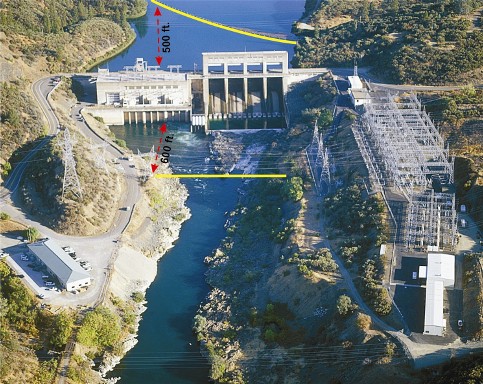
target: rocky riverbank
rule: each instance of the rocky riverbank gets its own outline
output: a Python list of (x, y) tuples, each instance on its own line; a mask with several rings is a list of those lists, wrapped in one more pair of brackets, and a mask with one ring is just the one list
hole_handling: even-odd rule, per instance
[[(133, 324), (129, 327), (129, 332), (125, 334), (122, 341), (122, 349), (113, 353), (105, 353), (99, 369), (102, 378), (117, 365), (125, 354), (137, 344), (137, 333), (142, 314), (146, 309), (144, 298), (144, 294), (156, 277), (158, 260), (170, 249), (178, 238), (182, 223), (191, 217), (189, 210), (185, 205), (188, 195), (187, 188), (176, 179), (160, 179), (150, 178), (143, 188), (141, 198), (134, 208), (133, 217), (129, 226), (123, 235), (118, 255), (114, 263), (112, 278), (109, 285), (108, 292), (109, 300), (119, 309), (118, 301), (123, 305), (129, 301), (135, 308), (136, 317)], [(162, 172), (167, 173), (169, 169), (163, 169)]]

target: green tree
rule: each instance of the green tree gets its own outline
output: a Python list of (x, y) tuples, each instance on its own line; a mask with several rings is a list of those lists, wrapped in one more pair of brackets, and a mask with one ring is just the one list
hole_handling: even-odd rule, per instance
[(207, 319), (201, 315), (197, 314), (196, 316), (195, 314), (194, 320), (193, 331), (196, 333), (198, 341), (200, 341), (204, 338), (204, 334), (207, 324)]
[(50, 33), (52, 30), (52, 24), (50, 19), (50, 15), (47, 13), (46, 13), (43, 18), (44, 29), (44, 33)]
[(369, 1), (367, 0), (363, 0), (363, 4), (361, 8), (360, 14), (361, 20), (365, 22), (369, 20)]
[(338, 313), (342, 316), (346, 316), (352, 313), (357, 306), (353, 304), (351, 298), (346, 295), (342, 295), (338, 297), (336, 305)]
[(121, 18), (121, 14), (119, 8), (116, 8), (113, 19), (115, 23), (120, 24), (121, 24), (122, 20)]
[(331, 126), (333, 122), (333, 116), (331, 111), (325, 108), (322, 108), (317, 119), (317, 122), (319, 126), (319, 128), (327, 128)]
[(78, 14), (80, 19), (82, 20), (86, 20), (88, 15), (87, 9), (86, 8), (82, 1), (80, 1), (78, 5)]
[(99, 14), (102, 15), (104, 14), (106, 10), (105, 9), (105, 1), (103, 0), (99, 0), (98, 3), (99, 10)]
[(133, 292), (132, 296), (131, 296), (134, 302), (135, 301), (136, 303), (140, 303), (144, 301), (145, 300), (145, 296), (143, 292), (139, 291), (135, 291), (137, 292)]
[(35, 242), (41, 235), (39, 231), (34, 227), (30, 227), (25, 230), (25, 232), (24, 237), (28, 239), (29, 242)]
[(376, 290), (375, 297), (372, 302), (372, 305), (377, 314), (383, 316), (387, 315), (391, 312), (392, 308), (392, 302), (386, 289), (382, 287), (377, 287)]
[(121, 334), (121, 330), (119, 320), (114, 313), (113, 313), (106, 307), (97, 307), (95, 310), (87, 314), (84, 319), (78, 333), (78, 342), (87, 346), (104, 348), (113, 346), (119, 338)]
[(121, 24), (124, 28), (124, 26), (127, 22), (127, 5), (123, 2), (121, 10)]
[(2, 174), (3, 176), (7, 176), (12, 169), (12, 168), (11, 164), (7, 161), (2, 165)]
[(303, 196), (303, 182), (301, 178), (297, 176), (296, 177), (292, 177), (285, 183), (283, 188), (284, 194), (287, 198), (295, 202), (299, 201)]
[(59, 349), (63, 348), (67, 343), (68, 340), (72, 333), (74, 322), (73, 316), (66, 312), (62, 312), (56, 315), (52, 325), (52, 331), (50, 337), (50, 343), (54, 348)]
[(36, 373), (33, 380), (33, 384), (49, 384), (53, 382), (55, 378), (58, 363), (57, 359), (51, 359), (51, 360), (40, 362)]

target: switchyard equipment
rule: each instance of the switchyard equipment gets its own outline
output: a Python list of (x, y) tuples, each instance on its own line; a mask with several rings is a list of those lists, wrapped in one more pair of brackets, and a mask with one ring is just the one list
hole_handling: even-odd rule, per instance
[(376, 152), (379, 156), (385, 172), (385, 179), (391, 181), (400, 192), (405, 196), (408, 202), (413, 194), (422, 188), (430, 188), (434, 179), (439, 179), (442, 184), (453, 184), (454, 165), (449, 156), (449, 149), (444, 147), (444, 141), (417, 99), (414, 95), (397, 100), (395, 96), (387, 95), (374, 100), (365, 106), (365, 112), (362, 117), (363, 127), (370, 139)]
[(453, 248), (457, 232), (457, 217), (455, 207), (455, 193), (438, 193), (431, 189), (412, 195), (408, 206), (406, 230), (406, 238), (408, 249), (417, 246), (422, 248), (426, 245), (449, 249)]
[(449, 158), (449, 148), (445, 148), (443, 139), (415, 95), (401, 96), (386, 94), (380, 94), (364, 106), (365, 111), (358, 123), (353, 128), (354, 135), (369, 172), (371, 180), (379, 190), (383, 191), (383, 187), (393, 187), (403, 195), (408, 204), (405, 231), (406, 244), (408, 248), (429, 246), (452, 248), (455, 244), (457, 224), (454, 193), (452, 193), (454, 178), (454, 159)]

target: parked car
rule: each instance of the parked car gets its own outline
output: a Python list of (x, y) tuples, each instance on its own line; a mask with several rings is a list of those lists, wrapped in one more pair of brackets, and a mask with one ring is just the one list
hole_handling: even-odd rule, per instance
[(45, 285), (48, 286), (55, 286), (55, 283), (50, 281), (45, 281)]
[(38, 294), (37, 297), (41, 299), (44, 299), (45, 297), (45, 295), (43, 294)]

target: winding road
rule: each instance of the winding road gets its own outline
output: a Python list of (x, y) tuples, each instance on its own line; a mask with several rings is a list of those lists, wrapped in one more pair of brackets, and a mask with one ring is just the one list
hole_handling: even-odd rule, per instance
[[(28, 226), (36, 227), (43, 235), (53, 239), (61, 245), (69, 245), (73, 247), (81, 258), (90, 262), (93, 268), (91, 272), (93, 283), (88, 290), (74, 296), (66, 292), (45, 300), (48, 304), (65, 306), (92, 305), (96, 304), (103, 295), (109, 278), (111, 265), (118, 248), (117, 242), (130, 220), (133, 211), (118, 210), (111, 227), (108, 231), (102, 234), (88, 237), (70, 236), (59, 234), (38, 222), (13, 204), (11, 200), (14, 195), (27, 168), (38, 151), (59, 133), (59, 121), (52, 109), (49, 99), (50, 94), (54, 89), (53, 80), (56, 76), (49, 76), (36, 81), (32, 86), (35, 98), (47, 120), (49, 131), (49, 135), (43, 139), (17, 164), (0, 190), (0, 202), (1, 210), (9, 214), (15, 220)], [(140, 189), (136, 170), (130, 167), (128, 161), (120, 160), (125, 182), (124, 194), (121, 199), (119, 208), (126, 206), (134, 206), (140, 195)], [(83, 118), (81, 122), (76, 118), (76, 126), (81, 134), (96, 144), (108, 143), (106, 150), (111, 158), (118, 158), (123, 153), (109, 141), (102, 138), (88, 127)], [(72, 116), (76, 116), (87, 104), (81, 103), (75, 105), (72, 109)], [(2, 246), (6, 240), (2, 238)], [(89, 188), (87, 184), (82, 188)]]

